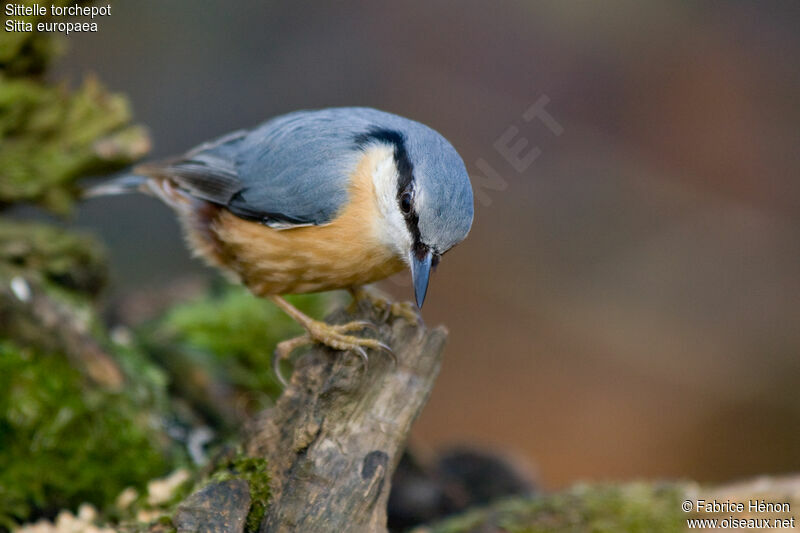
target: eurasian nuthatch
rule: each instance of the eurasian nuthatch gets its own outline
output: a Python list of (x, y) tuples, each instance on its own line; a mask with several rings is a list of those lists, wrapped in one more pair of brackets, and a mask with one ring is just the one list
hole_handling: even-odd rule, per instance
[(169, 161), (140, 165), (130, 174), (94, 188), (89, 196), (139, 191), (157, 196), (177, 212), (190, 248), (209, 263), (233, 275), (258, 296), (268, 297), (306, 329), (308, 335), (279, 344), (277, 362), (301, 344), (315, 341), (340, 350), (353, 350), (366, 360), (365, 348), (391, 350), (379, 341), (347, 334), (365, 328), (363, 321), (333, 326), (311, 319), (283, 299), (280, 295), (359, 287), (398, 272), (407, 265), (411, 269), (417, 305), (421, 307), (427, 291), (430, 271), (444, 253), (466, 237), (473, 221), (473, 195), (465, 165), (453, 146), (437, 132), (415, 121), (370, 108), (337, 108), (314, 111), (299, 111), (275, 118), (253, 129), (237, 131), (207, 143)]

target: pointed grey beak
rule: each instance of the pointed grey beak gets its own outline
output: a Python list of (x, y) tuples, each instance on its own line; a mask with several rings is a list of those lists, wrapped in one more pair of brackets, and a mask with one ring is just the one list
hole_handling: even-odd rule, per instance
[(415, 293), (415, 298), (418, 308), (422, 307), (427, 291), (432, 261), (432, 252), (426, 248), (420, 258), (419, 252), (412, 251), (410, 255), (411, 269)]

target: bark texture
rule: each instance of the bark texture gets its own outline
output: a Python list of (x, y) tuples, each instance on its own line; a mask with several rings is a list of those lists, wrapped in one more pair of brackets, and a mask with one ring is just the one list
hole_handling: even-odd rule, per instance
[(440, 367), (447, 332), (442, 326), (430, 330), (401, 318), (381, 316), (381, 311), (362, 301), (353, 314), (337, 312), (331, 321), (369, 320), (379, 326), (379, 337), (394, 349), (398, 359), (396, 367), (384, 353), (370, 353), (369, 367), (365, 372), (356, 356), (315, 347), (297, 361), (290, 384), (273, 407), (258, 417), (251, 426), (246, 443), (247, 455), (267, 459), (271, 482), (270, 502), (260, 528), (260, 532), (386, 532), (386, 510), (391, 477), (398, 463), (411, 426), (427, 400)]

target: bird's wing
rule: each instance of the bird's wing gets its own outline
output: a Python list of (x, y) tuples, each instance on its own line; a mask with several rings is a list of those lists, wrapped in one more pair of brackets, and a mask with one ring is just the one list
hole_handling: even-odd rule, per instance
[(191, 195), (198, 198), (222, 205), (227, 205), (235, 194), (244, 187), (238, 176), (235, 165), (235, 147), (250, 133), (244, 129), (229, 134), (215, 140), (196, 147), (184, 155), (166, 160), (138, 165), (134, 170), (134, 174), (152, 177), (170, 179)]
[(303, 225), (317, 225), (329, 223), (347, 200), (349, 179), (363, 153), (354, 139), (369, 127), (369, 117), (337, 110), (296, 112), (276, 118), (252, 130), (236, 132), (196, 148), (176, 160), (156, 165), (144, 165), (139, 169), (143, 174), (169, 178), (193, 196), (224, 206), (240, 217), (257, 220), (274, 227), (282, 228)]

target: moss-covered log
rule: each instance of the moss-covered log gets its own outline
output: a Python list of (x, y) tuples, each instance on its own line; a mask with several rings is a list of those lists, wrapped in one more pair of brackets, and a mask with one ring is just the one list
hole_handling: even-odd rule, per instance
[(433, 525), (416, 528), (412, 533), (542, 533), (575, 532), (676, 533), (685, 529), (686, 514), (681, 511), (680, 504), (685, 497), (685, 486), (681, 484), (633, 483), (629, 484), (604, 484), (592, 485), (582, 484), (561, 492), (514, 498), (501, 501), (484, 508), (474, 510)]
[[(438, 523), (414, 529), (412, 533), (570, 533), (577, 532), (676, 533), (688, 530), (688, 520), (706, 519), (769, 520), (773, 527), (776, 519), (788, 525), (795, 515), (793, 510), (800, 508), (800, 475), (781, 477), (764, 477), (739, 483), (716, 486), (703, 486), (689, 482), (654, 483), (644, 482), (609, 484), (580, 484), (560, 492), (503, 500), (484, 508), (473, 510)], [(697, 508), (699, 502), (728, 502), (743, 503), (745, 511), (740, 512), (710, 512)], [(786, 512), (754, 512), (749, 509), (749, 500), (787, 504), (791, 510)], [(731, 529), (721, 524), (718, 529)], [(684, 509), (687, 500), (690, 505)]]
[(61, 353), (67, 356), (75, 367), (97, 383), (109, 387), (118, 388), (122, 385), (123, 377), (116, 364), (93, 335), (94, 313), (89, 302), (101, 289), (106, 279), (106, 270), (101, 248), (91, 239), (42, 224), (11, 222), (0, 219), (0, 338), (12, 339), (23, 346), (34, 346), (45, 352)]
[[(247, 456), (264, 460), (269, 478), (269, 502), (259, 501), (259, 497), (251, 493), (251, 498), (234, 498), (224, 490), (212, 490), (204, 486), (202, 495), (194, 495), (175, 517), (179, 529), (196, 521), (190, 510), (197, 508), (199, 513), (208, 513), (210, 494), (219, 497), (220, 512), (226, 516), (241, 517), (241, 511), (231, 507), (232, 501), (265, 507), (259, 532), (277, 532), (386, 531), (386, 509), (393, 473), (399, 460), (410, 428), (428, 397), (439, 369), (446, 333), (443, 328), (427, 329), (420, 324), (389, 316), (365, 302), (359, 302), (356, 313), (336, 312), (331, 321), (368, 320), (377, 325), (380, 338), (395, 350), (398, 358), (397, 366), (384, 354), (372, 354), (367, 372), (363, 370), (358, 357), (353, 354), (335, 352), (320, 346), (313, 348), (298, 360), (289, 386), (272, 407), (251, 421), (244, 447)], [(225, 525), (207, 531), (243, 531), (244, 526), (224, 520)]]

